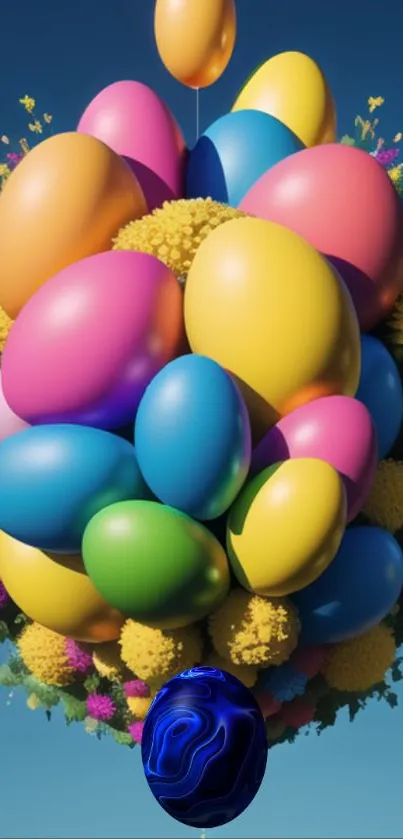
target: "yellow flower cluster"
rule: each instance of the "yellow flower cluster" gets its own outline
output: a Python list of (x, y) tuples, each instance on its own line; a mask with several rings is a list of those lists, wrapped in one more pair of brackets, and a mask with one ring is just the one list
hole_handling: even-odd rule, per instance
[(403, 462), (386, 459), (379, 463), (375, 474), (375, 478), (368, 498), (363, 511), (366, 517), (374, 524), (384, 528), (393, 534), (403, 527)]
[(18, 638), (17, 643), (23, 662), (37, 679), (45, 684), (57, 687), (63, 687), (73, 682), (75, 678), (75, 671), (69, 664), (66, 649), (66, 640), (63, 636), (59, 635), (37, 623), (33, 623), (26, 627)]
[(4, 310), (0, 306), (0, 353), (2, 352), (11, 327), (13, 322), (8, 316)]
[(94, 666), (99, 675), (112, 681), (119, 681), (124, 678), (126, 669), (121, 657), (120, 648), (117, 642), (112, 641), (96, 645), (92, 657)]
[(128, 697), (127, 702), (128, 708), (135, 717), (140, 720), (144, 720), (147, 714), (152, 701), (152, 697)]
[(400, 295), (396, 301), (393, 310), (386, 323), (386, 328), (387, 332), (386, 339), (386, 344), (389, 344), (391, 347), (403, 345), (403, 295)]
[(202, 641), (197, 628), (192, 626), (181, 629), (167, 631), (153, 628), (146, 626), (129, 619), (125, 623), (122, 629), (120, 640), (122, 660), (133, 673), (140, 679), (148, 683), (153, 687), (163, 683), (178, 673), (193, 666), (201, 661), (202, 655)]
[(339, 691), (348, 692), (364, 692), (379, 684), (383, 681), (388, 670), (392, 666), (396, 652), (396, 647), (392, 631), (384, 624), (380, 624), (359, 637), (335, 645), (329, 655), (323, 669), (323, 675), (330, 687)]
[(288, 659), (297, 645), (300, 625), (296, 609), (290, 601), (284, 598), (271, 599), (253, 595), (241, 589), (235, 589), (229, 595), (219, 609), (211, 615), (208, 621), (210, 635), (215, 649), (222, 658), (232, 662), (236, 665), (251, 665), (257, 667), (266, 667), (270, 665), (279, 665)]
[(240, 211), (210, 199), (199, 199), (168, 201), (160, 208), (138, 220), (131, 222), (120, 230), (114, 242), (114, 250), (132, 250), (154, 255), (167, 265), (179, 279), (184, 281), (199, 246), (212, 230), (229, 220), (246, 215)]
[(250, 665), (235, 664), (230, 660), (222, 657), (217, 652), (213, 651), (203, 662), (204, 665), (226, 671), (238, 678), (246, 687), (251, 688), (254, 686), (257, 680), (258, 671), (257, 667)]
[[(27, 127), (30, 132), (35, 135), (41, 136), (51, 124), (53, 120), (52, 114), (46, 113), (42, 114), (41, 118), (38, 118), (35, 112), (36, 104), (36, 100), (26, 94), (19, 99), (19, 103), (24, 109), (31, 119), (28, 123)], [(0, 162), (0, 192), (12, 171), (12, 167), (6, 162)], [(30, 151), (30, 146), (26, 138), (21, 138), (18, 142), (18, 155), (25, 156)], [(10, 146), (10, 140), (8, 136), (4, 134), (0, 137), (0, 141), (3, 145)]]

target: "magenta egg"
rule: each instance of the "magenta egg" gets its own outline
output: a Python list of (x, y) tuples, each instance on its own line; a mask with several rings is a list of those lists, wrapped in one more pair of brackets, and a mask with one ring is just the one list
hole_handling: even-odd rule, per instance
[(254, 451), (251, 468), (252, 474), (256, 474), (271, 464), (291, 458), (317, 458), (327, 462), (337, 470), (345, 482), (348, 508), (348, 521), (352, 521), (360, 511), (365, 503), (373, 481), (377, 462), (377, 441), (375, 428), (367, 408), (358, 400), (345, 396), (335, 395), (324, 397), (302, 406), (283, 418), (267, 432)]
[(4, 396), (2, 382), (2, 375), (0, 370), (0, 442), (8, 437), (13, 435), (29, 427), (26, 423), (11, 410)]
[(21, 310), (8, 337), (2, 360), (2, 372), (4, 395), (11, 410), (30, 424), (49, 423), (75, 423), (106, 429), (121, 428), (133, 420), (140, 400), (147, 386), (156, 373), (182, 351), (184, 341), (183, 294), (175, 275), (154, 256), (136, 252), (110, 251), (87, 258), (69, 266), (44, 284)]
[(374, 157), (359, 149), (342, 144), (330, 143), (302, 150), (281, 161), (264, 174), (251, 188), (241, 203), (240, 209), (264, 219), (284, 225), (303, 237), (335, 265), (351, 293), (362, 331), (368, 331), (386, 318), (399, 294), (403, 291), (403, 267), (402, 244), (403, 217), (402, 208), (390, 178)]
[(117, 153), (125, 158), (135, 173), (144, 193), (149, 211), (161, 205), (166, 200), (173, 200), (183, 196), (184, 184), (184, 169), (187, 151), (182, 133), (174, 117), (165, 104), (151, 88), (137, 81), (121, 81), (110, 85), (101, 91), (88, 105), (79, 122), (77, 132), (89, 134), (104, 142)]

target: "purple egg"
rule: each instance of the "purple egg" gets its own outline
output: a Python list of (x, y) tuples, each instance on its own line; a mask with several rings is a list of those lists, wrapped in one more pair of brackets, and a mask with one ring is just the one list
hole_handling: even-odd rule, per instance
[(271, 464), (291, 458), (317, 458), (327, 462), (337, 470), (345, 483), (348, 509), (348, 522), (353, 521), (364, 505), (372, 485), (377, 462), (377, 441), (375, 428), (367, 408), (357, 400), (346, 396), (332, 395), (306, 404), (281, 419), (262, 439), (253, 453), (251, 469), (252, 474), (256, 474)]

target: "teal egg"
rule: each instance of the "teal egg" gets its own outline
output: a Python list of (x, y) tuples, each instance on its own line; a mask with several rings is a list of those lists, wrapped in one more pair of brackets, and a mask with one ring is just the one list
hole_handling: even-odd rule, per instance
[(79, 554), (84, 530), (89, 520), (102, 508), (121, 500), (151, 497), (139, 469), (134, 449), (130, 443), (110, 433), (89, 427), (61, 423), (31, 427), (0, 442), (0, 529), (17, 540), (46, 551)]

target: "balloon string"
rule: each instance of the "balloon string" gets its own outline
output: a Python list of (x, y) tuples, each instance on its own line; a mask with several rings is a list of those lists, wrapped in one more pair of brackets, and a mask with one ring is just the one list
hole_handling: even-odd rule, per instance
[(199, 130), (200, 126), (199, 124), (200, 118), (199, 97), (199, 90), (200, 89), (196, 88), (196, 142), (199, 138)]

